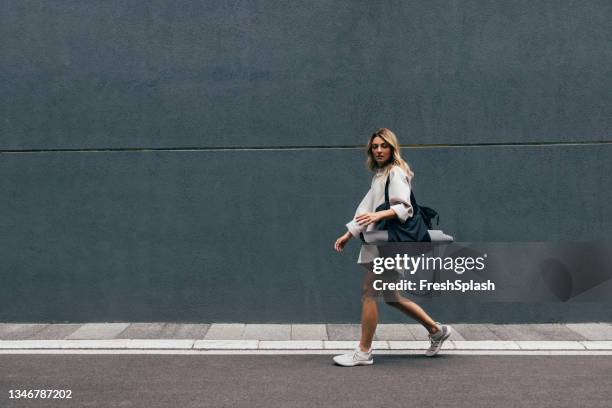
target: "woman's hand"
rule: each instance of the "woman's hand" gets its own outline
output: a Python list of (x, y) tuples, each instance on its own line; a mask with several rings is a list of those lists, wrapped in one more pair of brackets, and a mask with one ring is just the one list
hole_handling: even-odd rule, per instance
[(355, 219), (360, 226), (367, 226), (373, 223), (376, 223), (382, 219), (381, 214), (380, 212), (371, 212), (369, 213), (365, 213), (358, 216)]
[(341, 236), (335, 241), (334, 248), (337, 252), (341, 252), (346, 244), (350, 239), (353, 236), (347, 231), (346, 233)]
[(360, 226), (364, 226), (366, 227), (372, 223), (376, 223), (384, 219), (389, 219), (397, 217), (397, 214), (391, 209), (375, 212), (365, 213), (358, 216), (355, 219)]

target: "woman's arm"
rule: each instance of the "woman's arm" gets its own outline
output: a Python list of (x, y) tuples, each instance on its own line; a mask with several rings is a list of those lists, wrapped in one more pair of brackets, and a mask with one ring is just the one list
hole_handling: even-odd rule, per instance
[(363, 227), (367, 227), (369, 224), (376, 223), (384, 219), (390, 219), (395, 218), (398, 216), (394, 209), (387, 209), (389, 210), (384, 210), (376, 212), (365, 213), (360, 215), (355, 218), (358, 224)]
[(404, 223), (409, 218), (413, 216), (413, 209), (410, 201), (411, 191), (411, 187), (403, 170), (399, 167), (395, 167), (390, 171), (389, 178), (389, 190), (388, 188), (390, 208), (396, 213), (400, 223)]
[(362, 200), (357, 209), (353, 220), (346, 224), (347, 231), (335, 241), (334, 248), (336, 251), (341, 252), (348, 241), (354, 236), (356, 237), (362, 232), (366, 229), (367, 225), (363, 225), (358, 222), (359, 218), (368, 213), (363, 212), (370, 208), (371, 208), (372, 190), (370, 189)]
[[(365, 229), (369, 224), (378, 222), (384, 219), (394, 218), (398, 216), (393, 209), (389, 209), (381, 211), (366, 213), (360, 215), (355, 218), (355, 220), (360, 229)], [(334, 247), (336, 251), (341, 252), (346, 244), (351, 238), (353, 236), (351, 231), (349, 230), (335, 241)]]
[(336, 251), (341, 252), (346, 244), (352, 237), (351, 231), (347, 231), (346, 233), (341, 236), (335, 241), (334, 248)]
[(360, 227), (365, 228), (369, 225), (380, 221), (386, 219), (398, 218), (401, 223), (405, 222), (409, 218), (413, 215), (413, 209), (410, 203), (411, 190), (405, 174), (399, 167), (394, 167), (389, 174), (389, 199), (390, 209), (377, 212), (371, 212), (362, 214), (354, 218)]
[(356, 221), (356, 217), (361, 214), (364, 214), (372, 208), (372, 202), (371, 204), (372, 196), (372, 189), (370, 188), (356, 210), (354, 218), (346, 224), (346, 226), (350, 234), (355, 237), (358, 237), (360, 233), (364, 231), (365, 227), (361, 225)]

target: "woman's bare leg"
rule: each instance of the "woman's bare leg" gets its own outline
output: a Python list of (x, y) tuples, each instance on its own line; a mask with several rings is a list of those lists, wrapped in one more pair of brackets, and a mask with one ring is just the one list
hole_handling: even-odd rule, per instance
[(391, 300), (386, 300), (387, 304), (396, 308), (416, 320), (420, 323), (427, 329), (430, 334), (436, 333), (438, 331), (438, 327), (434, 321), (419, 305), (412, 301), (397, 294), (395, 298)]
[(362, 303), (361, 326), (361, 337), (359, 346), (362, 351), (368, 351), (371, 349), (372, 343), (378, 320), (378, 311), (376, 299), (377, 294), (373, 289), (372, 284), (376, 277), (371, 268), (368, 268), (363, 280), (362, 287)]
[[(424, 326), (427, 331), (431, 334), (438, 332), (438, 327), (433, 319), (416, 303), (400, 295), (397, 290), (385, 290), (383, 293), (385, 303), (394, 307), (417, 321)], [(396, 282), (398, 277), (397, 275), (391, 273), (382, 275), (383, 279), (388, 282)]]

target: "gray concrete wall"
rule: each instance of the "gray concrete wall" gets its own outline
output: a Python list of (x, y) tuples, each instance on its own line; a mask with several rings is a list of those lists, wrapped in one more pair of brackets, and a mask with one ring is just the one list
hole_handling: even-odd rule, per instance
[[(416, 172), (415, 191), (420, 202), (440, 210), (443, 228), (462, 241), (606, 240), (612, 231), (611, 193), (608, 175), (612, 173), (612, 86), (610, 46), (612, 7), (608, 2), (311, 2), (300, 5), (251, 2), (22, 2), (5, 2), (0, 13), (0, 79), (2, 86), (0, 140), (0, 321), (151, 321), (346, 322), (358, 320), (360, 271), (355, 264), (357, 245), (341, 256), (330, 249), (369, 184), (361, 147), (370, 132), (381, 125), (394, 129), (408, 149), (404, 153)], [(612, 304), (438, 304), (425, 304), (437, 318), (470, 321), (612, 320)], [(385, 312), (383, 320), (405, 321), (398, 313)]]

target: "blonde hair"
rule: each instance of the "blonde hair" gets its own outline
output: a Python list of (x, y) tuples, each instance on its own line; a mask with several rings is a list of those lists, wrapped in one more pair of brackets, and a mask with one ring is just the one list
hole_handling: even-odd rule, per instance
[(415, 175), (406, 161), (402, 159), (400, 152), (400, 146), (396, 136), (392, 131), (386, 128), (381, 128), (372, 134), (366, 147), (367, 155), (367, 159), (366, 164), (369, 170), (374, 171), (381, 169), (381, 168), (376, 161), (372, 153), (372, 144), (374, 138), (379, 137), (383, 139), (391, 148), (391, 156), (389, 161), (382, 168), (384, 173), (384, 177), (387, 178), (393, 166), (398, 166), (403, 169), (407, 176), (410, 183)]

